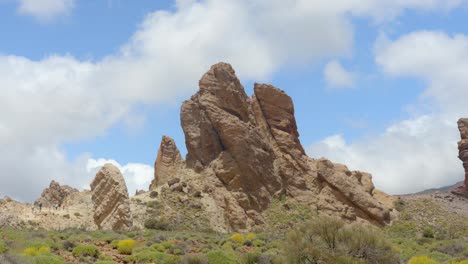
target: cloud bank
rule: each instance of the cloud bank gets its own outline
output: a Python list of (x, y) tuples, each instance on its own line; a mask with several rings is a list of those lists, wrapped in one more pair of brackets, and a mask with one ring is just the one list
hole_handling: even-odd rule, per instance
[(333, 135), (310, 147), (309, 152), (314, 156), (325, 156), (347, 164), (352, 168), (373, 172), (376, 185), (394, 194), (408, 193), (438, 186), (446, 186), (462, 180), (464, 174), (461, 163), (457, 157), (457, 142), (460, 138), (456, 122), (458, 118), (468, 116), (466, 101), (468, 94), (468, 37), (464, 35), (448, 35), (442, 32), (418, 31), (403, 36), (395, 40), (390, 40), (383, 36), (376, 43), (376, 61), (384, 73), (393, 77), (409, 77), (423, 79), (427, 86), (416, 103), (411, 106), (414, 115), (406, 120), (393, 123), (381, 134), (351, 142), (346, 142), (341, 135)]

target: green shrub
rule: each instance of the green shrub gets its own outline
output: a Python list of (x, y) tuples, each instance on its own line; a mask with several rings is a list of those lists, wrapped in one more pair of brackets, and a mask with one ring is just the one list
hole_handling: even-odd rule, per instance
[(36, 264), (63, 264), (65, 263), (62, 257), (50, 254), (43, 254), (45, 255), (41, 255), (34, 257), (33, 258), (33, 263)]
[(166, 249), (168, 249), (172, 247), (173, 245), (173, 243), (166, 241), (165, 241), (160, 244)]
[(434, 238), (434, 231), (430, 228), (426, 228), (423, 232), (423, 237), (428, 238)]
[(166, 248), (162, 245), (157, 243), (155, 244), (154, 244), (150, 247), (159, 252), (165, 252), (166, 250)]
[(179, 257), (175, 256), (172, 256), (164, 253), (151, 251), (152, 250), (144, 250), (126, 258), (126, 262), (146, 263), (170, 264), (178, 264), (179, 262)]
[(154, 218), (149, 218), (151, 219), (147, 219), (144, 223), (145, 228), (155, 230), (167, 231), (170, 227), (169, 223), (165, 220)]
[(420, 257), (415, 257), (411, 258), (408, 264), (437, 264), (437, 262), (433, 260), (428, 257), (424, 256), (418, 256)]
[(186, 264), (208, 264), (208, 261), (205, 256), (197, 255), (187, 255), (182, 258), (181, 263)]
[(221, 251), (211, 251), (207, 253), (206, 256), (207, 259), (210, 264), (237, 264), (237, 260), (236, 262), (237, 257), (233, 254), (232, 253), (228, 253)]
[(98, 261), (93, 264), (116, 264), (116, 262), (112, 261)]
[(119, 241), (117, 245), (117, 249), (120, 254), (129, 255), (131, 254), (136, 244), (136, 241), (134, 240), (121, 240), (123, 241)]
[(8, 251), (8, 247), (6, 243), (2, 240), (0, 240), (0, 255), (1, 255), (7, 252)]
[(100, 253), (96, 246), (92, 245), (78, 245), (78, 246), (74, 248), (72, 252), (73, 256), (78, 257), (98, 257)]
[(263, 247), (267, 244), (262, 240), (257, 239), (252, 242), (253, 246), (258, 247)]

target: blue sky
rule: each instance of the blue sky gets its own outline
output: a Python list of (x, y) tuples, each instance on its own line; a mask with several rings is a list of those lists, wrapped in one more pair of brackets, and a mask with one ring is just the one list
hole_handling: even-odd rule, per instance
[[(249, 95), (254, 81), (270, 83), (286, 91), (294, 100), (302, 143), (313, 158), (324, 156), (355, 169), (372, 172), (377, 187), (391, 193), (403, 193), (451, 184), (461, 180), (463, 173), (461, 163), (457, 159), (457, 118), (468, 114), (460, 98), (468, 94), (468, 81), (460, 71), (467, 66), (463, 59), (468, 57), (468, 45), (466, 23), (467, 8), (464, 1), (415, 0), (391, 3), (387, 1), (302, 1), (245, 1), (209, 0), (205, 1), (41, 0), (0, 0), (0, 84), (4, 89), (0, 108), (4, 121), (0, 121), (0, 139), (6, 147), (0, 151), (0, 165), (5, 168), (0, 193), (24, 200), (33, 199), (52, 178), (79, 188), (86, 187), (98, 167), (109, 161), (118, 163), (130, 185), (129, 189), (146, 188), (152, 176), (152, 167), (162, 135), (171, 135), (185, 155), (184, 137), (179, 122), (179, 110), (181, 103), (196, 91), (198, 80), (210, 65), (222, 60), (233, 64)], [(18, 187), (32, 180), (36, 183), (25, 189)]]

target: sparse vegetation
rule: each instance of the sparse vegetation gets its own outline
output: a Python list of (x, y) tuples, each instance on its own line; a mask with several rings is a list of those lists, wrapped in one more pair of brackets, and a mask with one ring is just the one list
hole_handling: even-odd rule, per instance
[(256, 229), (251, 233), (222, 234), (211, 232), (200, 232), (178, 231), (178, 226), (171, 226), (175, 221), (163, 221), (163, 229), (160, 225), (162, 219), (155, 217), (146, 223), (153, 229), (146, 228), (142, 230), (136, 229), (126, 232), (98, 231), (87, 232), (83, 230), (73, 229), (59, 231), (0, 229), (0, 253), (13, 259), (18, 259), (17, 263), (50, 263), (55, 264), (86, 263), (110, 264), (124, 261), (130, 263), (199, 264), (235, 263), (239, 264), (326, 263), (349, 264), (384, 264), (388, 263), (403, 264), (433, 263), (442, 264), (467, 264), (468, 250), (466, 220), (460, 217), (455, 217), (431, 202), (418, 202), (406, 203), (401, 212), (401, 217), (391, 225), (382, 229), (360, 224), (349, 225), (338, 219), (319, 217), (312, 211), (285, 198), (274, 202), (274, 206), (265, 212), (266, 222), (275, 228)]

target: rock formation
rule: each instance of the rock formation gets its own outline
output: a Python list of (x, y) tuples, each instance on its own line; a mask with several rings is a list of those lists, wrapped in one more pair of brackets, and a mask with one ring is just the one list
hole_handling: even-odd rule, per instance
[(167, 136), (163, 136), (154, 166), (154, 179), (150, 186), (150, 190), (154, 190), (159, 186), (167, 182), (171, 179), (177, 176), (177, 172), (181, 165), (183, 161), (180, 153), (173, 139)]
[(463, 166), (465, 171), (465, 178), (464, 183), (452, 191), (453, 194), (459, 195), (468, 198), (468, 118), (463, 118), (458, 121), (458, 126), (461, 136), (461, 140), (462, 141), (458, 142), (459, 156), (460, 160), (463, 162)]
[(92, 195), (92, 199), (94, 206), (94, 221), (99, 229), (108, 230), (125, 230), (132, 226), (132, 221), (130, 209), (130, 204), (128, 192), (124, 179), (118, 168), (111, 164), (105, 164), (96, 175), (95, 178), (91, 184)]
[(382, 226), (390, 221), (389, 208), (377, 200), (373, 195), (374, 187), (369, 174), (358, 172), (350, 172), (345, 166), (322, 160), (317, 162), (307, 156), (299, 140), (292, 99), (283, 91), (270, 85), (255, 84), (253, 97), (249, 98), (231, 66), (225, 63), (220, 63), (213, 66), (199, 81), (200, 90), (189, 100), (184, 102), (181, 111), (181, 122), (185, 135), (187, 149), (186, 166), (198, 173), (215, 176), (220, 182), (213, 180), (214, 189), (225, 188), (230, 195), (219, 195), (220, 199), (215, 200), (226, 212), (226, 216), (234, 229), (243, 230), (251, 223), (262, 223), (260, 213), (269, 206), (273, 198), (284, 195), (305, 203), (319, 207), (325, 212), (353, 220), (360, 218)]
[(58, 182), (54, 181), (52, 181), (49, 186), (48, 188), (44, 189), (39, 199), (35, 201), (35, 205), (36, 204), (42, 203), (43, 206), (48, 207), (52, 207), (55, 205), (61, 206), (64, 202), (67, 197), (74, 193), (78, 193), (78, 190), (66, 185), (61, 186)]

